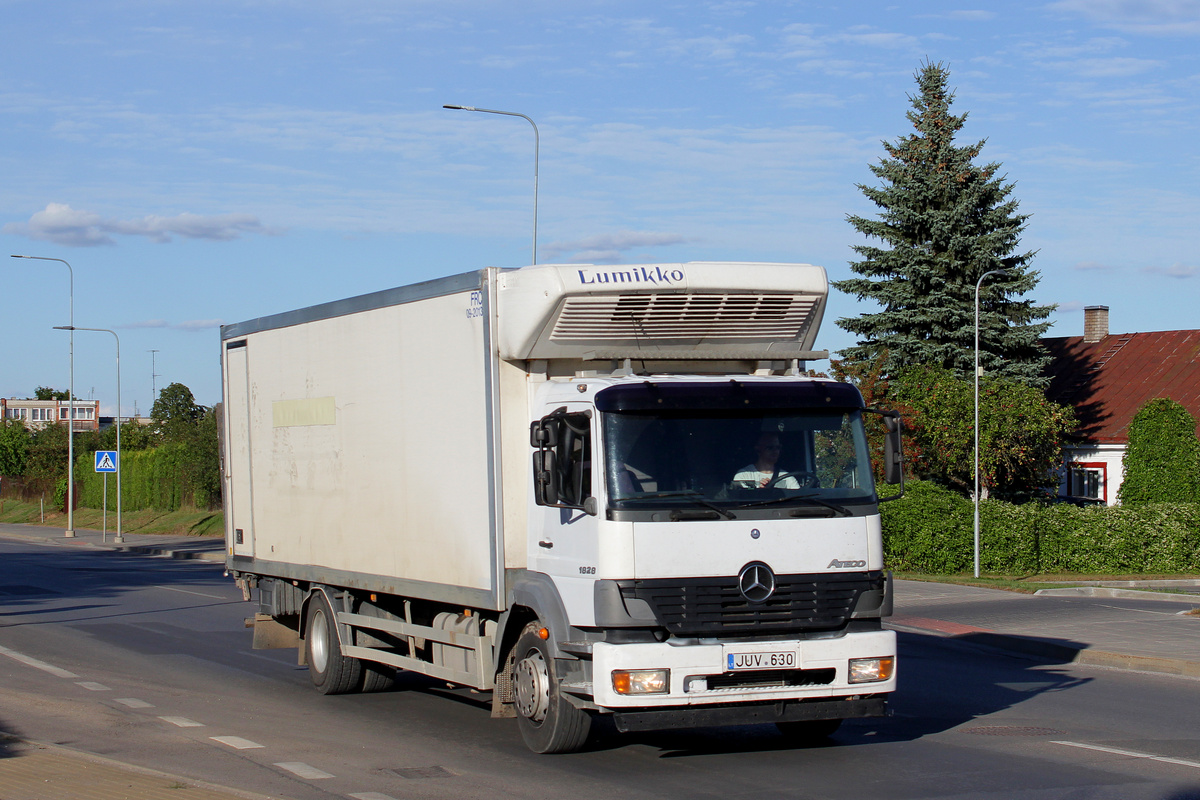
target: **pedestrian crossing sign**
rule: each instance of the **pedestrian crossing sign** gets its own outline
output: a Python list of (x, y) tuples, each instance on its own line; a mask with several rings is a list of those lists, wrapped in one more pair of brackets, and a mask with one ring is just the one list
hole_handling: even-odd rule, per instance
[(95, 451), (95, 472), (100, 473), (112, 473), (117, 471), (117, 451)]

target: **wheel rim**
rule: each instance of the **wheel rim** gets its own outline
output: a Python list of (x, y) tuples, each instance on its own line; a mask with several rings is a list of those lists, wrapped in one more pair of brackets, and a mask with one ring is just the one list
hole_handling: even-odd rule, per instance
[(310, 658), (311, 665), (317, 672), (322, 673), (326, 670), (329, 661), (328, 628), (326, 616), (321, 609), (317, 609), (312, 618), (308, 634)]
[(549, 678), (545, 660), (539, 651), (533, 650), (515, 665), (515, 705), (519, 714), (533, 722), (540, 723), (545, 719), (549, 704)]

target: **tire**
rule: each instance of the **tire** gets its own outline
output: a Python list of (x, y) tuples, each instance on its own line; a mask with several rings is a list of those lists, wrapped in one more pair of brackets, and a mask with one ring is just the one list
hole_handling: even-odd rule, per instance
[(560, 692), (549, 648), (537, 633), (542, 626), (540, 622), (533, 622), (524, 628), (515, 646), (515, 659), (513, 668), (514, 702), (519, 730), (525, 743), (532, 752), (543, 754), (575, 752), (586, 743), (592, 720), (590, 714), (573, 706)]
[(362, 675), (361, 686), (361, 692), (368, 693), (385, 691), (393, 687), (395, 683), (396, 669), (387, 665), (364, 661), (360, 661)]
[(305, 635), (306, 653), (310, 676), (315, 688), (322, 694), (341, 694), (359, 691), (363, 682), (362, 664), (358, 659), (348, 658), (342, 654), (337, 634), (335, 616), (324, 593), (316, 592), (309, 602)]
[(825, 741), (837, 731), (842, 723), (842, 719), (829, 719), (827, 720), (811, 720), (788, 722), (777, 722), (776, 726), (780, 733), (798, 744), (811, 745), (819, 744)]

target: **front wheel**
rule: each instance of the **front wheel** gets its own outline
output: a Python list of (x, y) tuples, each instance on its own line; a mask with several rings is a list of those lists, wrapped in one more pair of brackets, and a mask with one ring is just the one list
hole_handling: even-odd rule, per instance
[(533, 751), (540, 754), (573, 752), (585, 745), (590, 729), (591, 717), (586, 711), (576, 708), (562, 695), (554, 669), (549, 647), (539, 633), (543, 625), (535, 621), (526, 626), (517, 641), (513, 678), (518, 727), (527, 746)]
[(335, 616), (323, 592), (317, 592), (309, 602), (305, 638), (306, 654), (311, 679), (315, 688), (322, 694), (341, 694), (358, 691), (362, 681), (362, 664), (358, 659), (347, 657), (342, 654), (336, 628)]

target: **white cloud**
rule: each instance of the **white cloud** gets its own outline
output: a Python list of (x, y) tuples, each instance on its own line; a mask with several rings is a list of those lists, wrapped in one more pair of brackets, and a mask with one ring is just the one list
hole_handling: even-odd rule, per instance
[(1161, 69), (1166, 66), (1165, 62), (1158, 60), (1115, 57), (1111, 58), (1087, 58), (1053, 64), (1053, 66), (1087, 78), (1129, 77), (1143, 74), (1152, 70)]
[(1139, 0), (1135, 3), (1128, 0), (1059, 0), (1048, 5), (1051, 10), (1080, 15), (1096, 23), (1130, 33), (1179, 36), (1200, 35), (1200, 0)]
[(173, 236), (194, 239), (225, 241), (236, 239), (243, 233), (271, 234), (278, 232), (266, 228), (255, 216), (247, 214), (201, 215), (185, 213), (172, 217), (151, 215), (138, 219), (124, 220), (101, 217), (98, 213), (70, 208), (67, 204), (49, 203), (44, 210), (34, 213), (27, 222), (5, 224), (2, 232), (73, 247), (84, 247), (116, 244), (110, 234), (143, 236), (155, 242), (163, 243), (171, 241)]
[(215, 329), (224, 324), (223, 319), (192, 320), (174, 324), (162, 319), (151, 319), (117, 326), (122, 329), (171, 329), (185, 331), (203, 331)]
[(1143, 269), (1144, 272), (1178, 279), (1187, 279), (1195, 277), (1200, 273), (1200, 267), (1185, 265), (1178, 262), (1168, 267), (1158, 266), (1150, 266)]
[(545, 251), (549, 260), (557, 260), (566, 254), (573, 253), (564, 263), (615, 263), (621, 260), (623, 252), (639, 247), (665, 246), (683, 243), (688, 240), (677, 234), (629, 231), (622, 231), (588, 237), (574, 241), (555, 242), (546, 246)]
[(205, 320), (191, 320), (183, 322), (173, 326), (175, 329), (187, 331), (203, 331), (216, 329), (225, 323), (223, 319), (207, 319)]
[(1117, 269), (1111, 265), (1093, 261), (1085, 261), (1073, 264), (1072, 269), (1079, 271), (1090, 272), (1111, 272)]

